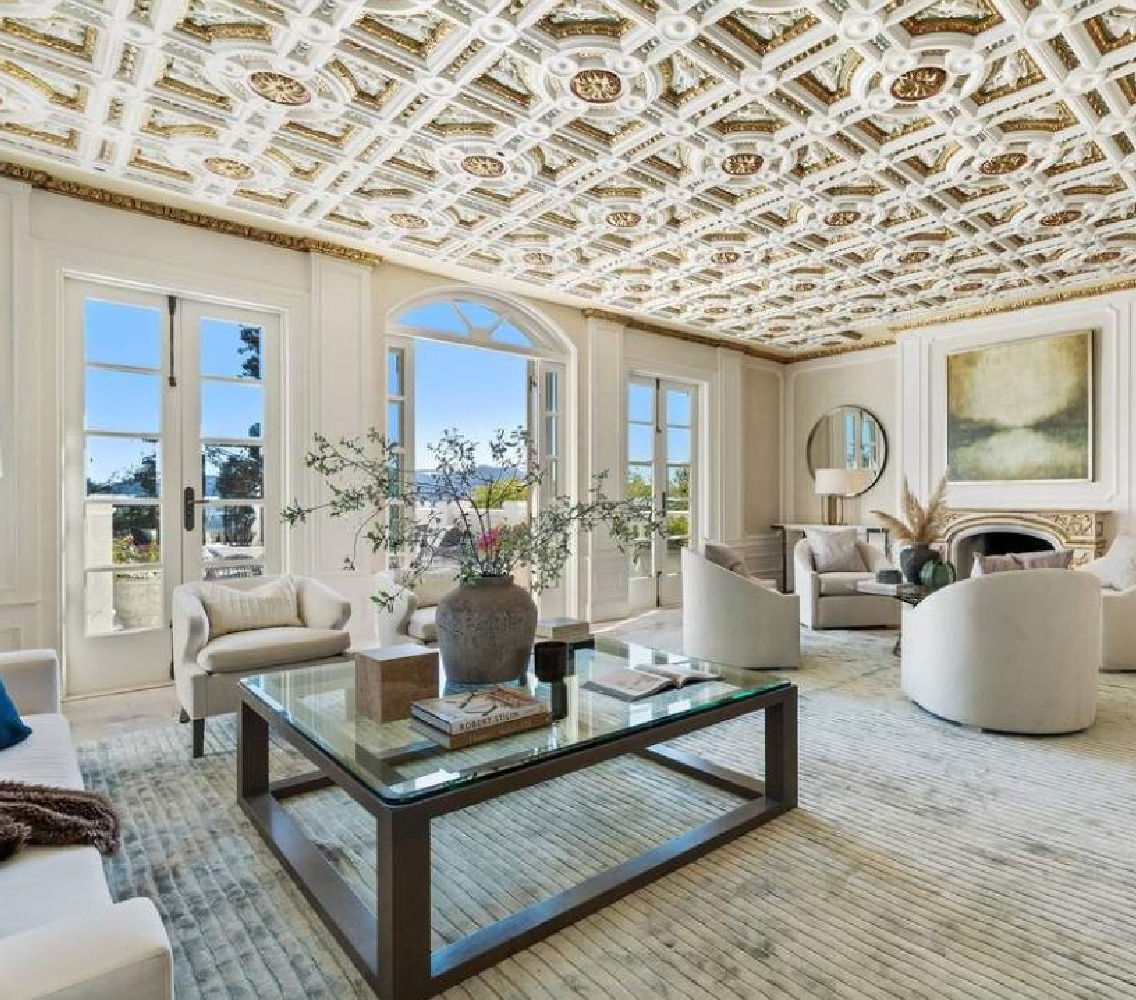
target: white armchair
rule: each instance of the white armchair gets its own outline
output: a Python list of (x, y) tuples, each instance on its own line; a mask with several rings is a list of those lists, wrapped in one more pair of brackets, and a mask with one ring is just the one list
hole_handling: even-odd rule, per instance
[(893, 627), (899, 624), (899, 603), (890, 597), (860, 593), (856, 587), (861, 581), (873, 579), (876, 572), (891, 566), (886, 553), (864, 542), (856, 541), (856, 547), (866, 568), (859, 572), (840, 572), (818, 573), (808, 539), (801, 539), (794, 548), (794, 588), (800, 599), (800, 623), (811, 629)]
[(797, 596), (784, 594), (714, 563), (698, 552), (685, 548), (682, 553), (683, 619), (683, 649), (688, 655), (750, 669), (790, 669), (800, 667), (800, 628)]
[(950, 720), (995, 731), (1030, 734), (1056, 734), (1083, 730), (1094, 722), (1102, 644), (1102, 598), (1099, 584), (1091, 575), (1070, 570), (1040, 569), (993, 574), (961, 581), (929, 595), (917, 607), (904, 607), (901, 681), (904, 694), (931, 713)]
[[(291, 665), (306, 664), (334, 658), (344, 653), (351, 643), (346, 627), (351, 611), (350, 603), (319, 581), (303, 577), (292, 577), (297, 591), (300, 626), (263, 628), (210, 638), (209, 620), (201, 599), (201, 583), (186, 583), (173, 589), (173, 664), (175, 685), (182, 708), (182, 722), (193, 722), (193, 757), (201, 757), (204, 751), (205, 718), (235, 712), (239, 706), (238, 680), (244, 676)], [(224, 586), (246, 591), (273, 581), (276, 577), (256, 577), (224, 581)]]
[(1103, 621), (1103, 655), (1101, 669), (1105, 671), (1136, 671), (1136, 586), (1123, 590), (1102, 589)]
[(399, 583), (399, 574), (395, 571), (386, 571), (376, 574), (376, 588), (378, 592), (394, 595), (391, 608), (376, 607), (378, 637), (381, 647), (411, 643), (424, 644), (435, 644), (437, 635), (435, 619), (437, 605), (443, 597), (458, 586), (454, 569), (450, 568), (429, 569), (412, 588)]

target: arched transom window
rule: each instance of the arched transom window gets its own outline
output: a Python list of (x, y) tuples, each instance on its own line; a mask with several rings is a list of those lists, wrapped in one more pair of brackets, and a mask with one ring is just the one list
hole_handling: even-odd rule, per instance
[(452, 295), (445, 297), (412, 304), (394, 318), (390, 332), (405, 337), (427, 336), (433, 339), (443, 339), (491, 349), (544, 356), (558, 356), (564, 353), (562, 346), (514, 307)]

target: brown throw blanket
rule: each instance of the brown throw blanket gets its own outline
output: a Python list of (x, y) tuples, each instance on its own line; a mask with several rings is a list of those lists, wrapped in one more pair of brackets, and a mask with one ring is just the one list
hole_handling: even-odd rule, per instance
[(106, 797), (97, 793), (57, 788), (0, 780), (0, 861), (9, 857), (26, 844), (55, 846), (72, 845), (92, 845), (105, 855), (113, 854), (119, 845), (119, 821), (114, 808)]

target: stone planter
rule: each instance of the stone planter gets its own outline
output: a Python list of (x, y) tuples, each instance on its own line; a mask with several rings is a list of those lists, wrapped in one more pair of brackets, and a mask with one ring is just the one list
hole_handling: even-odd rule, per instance
[(163, 588), (161, 572), (115, 572), (113, 584), (113, 601), (117, 628), (124, 630), (161, 627), (162, 621)]
[(515, 584), (511, 576), (479, 577), (447, 593), (438, 604), (435, 618), (440, 652), (448, 681), (463, 684), (491, 684), (516, 680), (526, 671), (535, 638), (537, 608), (529, 593)]

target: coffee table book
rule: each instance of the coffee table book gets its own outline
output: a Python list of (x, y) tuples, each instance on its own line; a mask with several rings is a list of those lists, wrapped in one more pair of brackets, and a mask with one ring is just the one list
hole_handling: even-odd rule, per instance
[(515, 687), (497, 686), (477, 691), (424, 700), (411, 705), (412, 726), (448, 749), (457, 749), (548, 724), (551, 720), (550, 710), (544, 702)]
[(438, 650), (412, 644), (393, 646), (355, 652), (355, 688), (356, 710), (361, 714), (380, 722), (389, 722), (410, 718), (412, 702), (436, 697), (439, 690), (440, 667)]
[(586, 640), (591, 637), (591, 627), (589, 622), (565, 617), (555, 617), (539, 620), (537, 624), (536, 637), (540, 639), (574, 643)]

